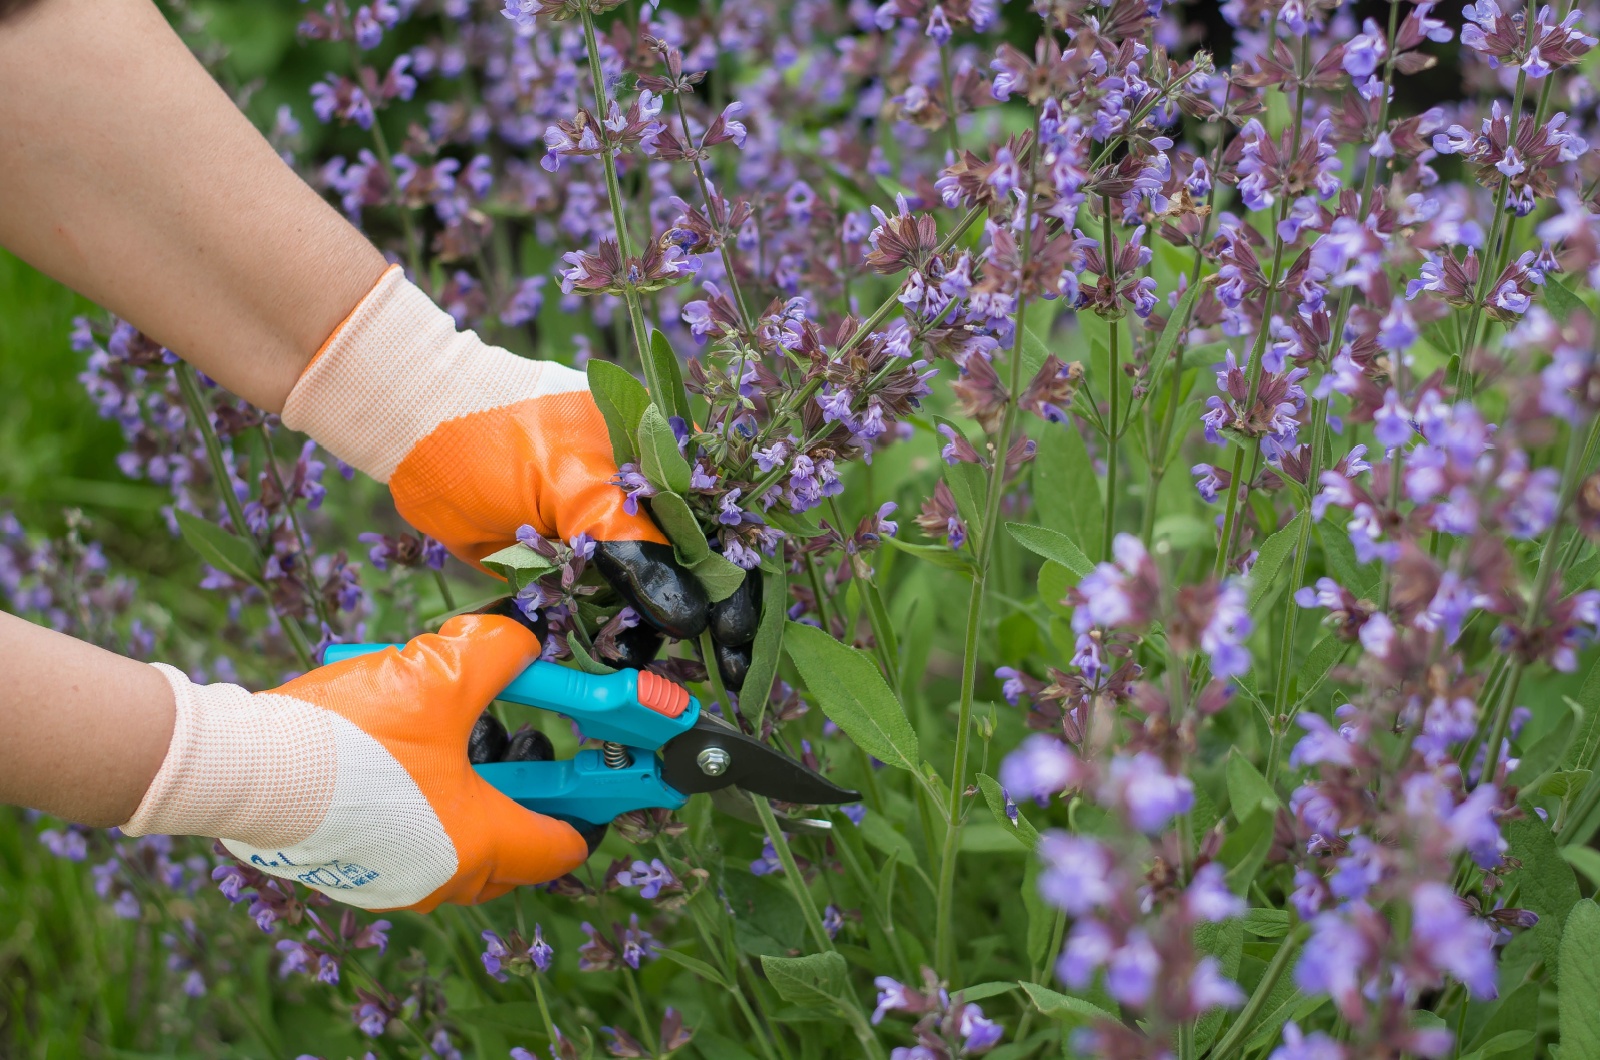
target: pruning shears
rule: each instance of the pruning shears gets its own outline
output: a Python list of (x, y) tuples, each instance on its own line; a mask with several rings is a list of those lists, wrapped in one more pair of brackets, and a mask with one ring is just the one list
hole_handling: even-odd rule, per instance
[[(804, 806), (858, 802), (861, 794), (839, 787), (796, 760), (703, 711), (698, 700), (679, 684), (649, 671), (623, 670), (597, 676), (541, 660), (532, 663), (494, 698), (561, 714), (576, 723), (584, 737), (602, 741), (602, 748), (581, 750), (571, 759), (482, 763), (473, 767), (491, 785), (527, 809), (567, 821), (582, 831), (598, 827), (629, 811), (652, 808), (679, 809), (693, 793), (710, 793), (720, 809), (746, 820), (758, 820), (744, 792)], [(327, 647), (323, 661), (330, 664), (403, 644), (338, 644)], [(790, 822), (825, 829), (827, 821)]]

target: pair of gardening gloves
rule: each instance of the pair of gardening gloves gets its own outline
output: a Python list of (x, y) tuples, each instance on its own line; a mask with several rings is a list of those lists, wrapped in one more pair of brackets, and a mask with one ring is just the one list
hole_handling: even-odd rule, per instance
[[(586, 839), (568, 824), (523, 809), (478, 777), (467, 760), (468, 734), (492, 698), (541, 653), (533, 625), (504, 613), (459, 616), (405, 646), (320, 668), (269, 692), (253, 694), (235, 685), (195, 685), (173, 667), (157, 664), (176, 695), (176, 724), (166, 759), (124, 832), (219, 836), (234, 855), (268, 875), (295, 880), (362, 909), (431, 909), (443, 902), (475, 903), (567, 873), (588, 857)], [(283, 420), (361, 471), (388, 484), (400, 515), (470, 564), (512, 543), (523, 524), (565, 541), (584, 533), (596, 541), (593, 563), (614, 589), (659, 635), (636, 658), (652, 657), (661, 634), (690, 640), (711, 626), (725, 674), (734, 669), (754, 637), (756, 614), (744, 592), (717, 606), (676, 558), (671, 544), (646, 514), (627, 514), (606, 426), (581, 373), (557, 364), (523, 359), (456, 328), (453, 320), (393, 266), (336, 330), (305, 370), (283, 409)]]

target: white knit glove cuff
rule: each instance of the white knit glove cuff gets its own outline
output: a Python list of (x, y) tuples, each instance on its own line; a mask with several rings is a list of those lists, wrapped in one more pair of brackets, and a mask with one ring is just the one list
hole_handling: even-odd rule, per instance
[(307, 434), (345, 462), (385, 484), (414, 446), (444, 422), (540, 395), (585, 389), (586, 375), (555, 363), (530, 360), (482, 342), (473, 331), (458, 331), (454, 321), (395, 266), (390, 268), (323, 346), (288, 396), (281, 418), (286, 425)]
[(269, 693), (253, 694), (234, 684), (195, 685), (179, 670), (163, 664), (154, 664), (172, 686), (176, 704), (175, 725), (166, 757), (134, 815), (121, 828), (127, 835), (184, 834), (233, 839), (264, 848), (292, 845), (308, 837), (324, 817), (333, 795), (338, 769), (331, 714), (293, 698)]

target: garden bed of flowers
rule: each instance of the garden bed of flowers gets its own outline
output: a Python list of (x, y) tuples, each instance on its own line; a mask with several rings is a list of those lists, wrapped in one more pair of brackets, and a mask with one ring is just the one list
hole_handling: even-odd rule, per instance
[[(737, 694), (698, 643), (673, 643), (651, 667), (690, 686), (723, 717), (865, 794), (859, 804), (737, 821), (697, 797), (680, 814), (630, 813), (578, 873), (477, 908), (372, 917), (255, 872), (204, 840), (126, 836), (17, 815), (45, 857), (86, 863), (100, 921), (127, 921), (141, 954), (121, 969), (147, 1013), (83, 1031), (106, 1048), (214, 1055), (805, 1058), (1576, 1058), (1600, 1056), (1600, 777), (1600, 550), (1600, 159), (1593, 150), (1597, 8), (1479, 1), (1458, 11), (1412, 2), (1079, 0), (337, 0), (282, 7), (300, 43), (263, 77), (241, 81), (197, 8), (172, 16), (281, 152), (457, 319), (499, 346), (587, 367), (631, 505), (650, 512), (716, 596), (758, 577), (763, 618)], [(602, 672), (638, 616), (602, 592), (583, 541), (550, 541), (530, 527), (484, 578), (403, 527), (378, 489), (116, 319), (89, 316), (74, 329), (88, 401), (123, 430), (122, 474), (168, 491), (162, 522), (202, 611), (161, 609), (79, 513), (57, 534), (0, 515), (0, 599), (8, 608), (126, 653), (261, 687), (308, 668), (333, 641), (402, 639), (506, 591), (547, 618), (546, 658)], [(15, 989), (0, 1012), (0, 1041), (29, 1042), (40, 1002)], [(508, 729), (539, 724), (565, 755), (580, 737), (552, 718), (498, 705)]]

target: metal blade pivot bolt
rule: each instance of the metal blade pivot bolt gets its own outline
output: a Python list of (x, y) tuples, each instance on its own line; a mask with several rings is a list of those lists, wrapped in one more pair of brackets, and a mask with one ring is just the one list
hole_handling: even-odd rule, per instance
[(727, 751), (719, 747), (708, 747), (701, 750), (697, 756), (696, 760), (699, 767), (704, 774), (714, 777), (722, 775), (728, 768), (731, 763), (731, 758)]

